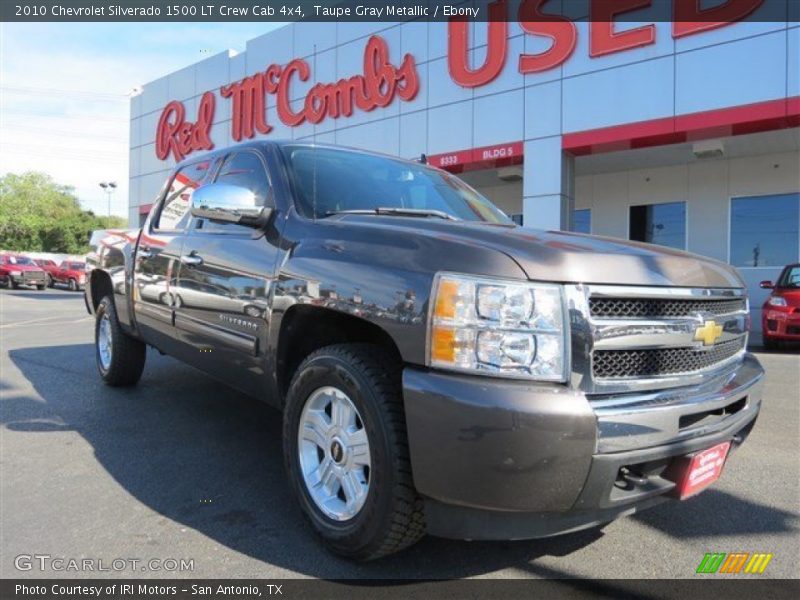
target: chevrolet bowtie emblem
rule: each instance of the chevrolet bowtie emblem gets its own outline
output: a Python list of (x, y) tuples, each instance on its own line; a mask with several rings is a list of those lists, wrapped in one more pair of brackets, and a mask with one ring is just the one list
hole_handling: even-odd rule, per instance
[(723, 332), (723, 327), (712, 320), (706, 322), (695, 330), (694, 339), (696, 341), (702, 341), (705, 346), (713, 345), (715, 341), (721, 337)]

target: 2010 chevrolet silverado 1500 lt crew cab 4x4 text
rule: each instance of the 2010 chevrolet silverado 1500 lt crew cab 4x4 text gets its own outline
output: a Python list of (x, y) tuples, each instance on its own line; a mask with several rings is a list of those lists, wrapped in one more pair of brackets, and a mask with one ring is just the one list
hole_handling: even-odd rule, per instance
[(452, 174), (418, 163), (349, 149), (296, 142), (256, 142), (216, 151), (177, 165), (139, 232), (107, 232), (92, 254), (85, 300), (96, 321), (96, 358), (101, 377), (111, 386), (134, 385), (142, 374), (147, 344), (283, 410), (283, 448), (288, 480), (310, 525), (333, 551), (358, 559), (374, 558), (407, 547), (426, 533), (460, 539), (513, 539), (542, 537), (598, 525), (669, 499), (692, 496), (717, 479), (730, 452), (748, 436), (760, 409), (763, 369), (746, 350), (749, 316), (744, 284), (733, 267), (675, 250), (615, 239), (519, 228), (490, 202)]

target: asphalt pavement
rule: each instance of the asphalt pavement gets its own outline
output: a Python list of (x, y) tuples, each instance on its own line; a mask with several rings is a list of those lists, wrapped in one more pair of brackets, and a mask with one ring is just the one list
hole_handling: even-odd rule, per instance
[[(757, 353), (767, 370), (763, 411), (750, 438), (731, 458), (715, 487), (684, 503), (671, 502), (596, 529), (545, 540), (487, 543), (451, 541), (429, 537), (403, 553), (365, 564), (351, 563), (327, 553), (314, 539), (289, 491), (282, 466), (280, 413), (150, 349), (144, 375), (135, 389), (113, 389), (102, 385), (94, 367), (93, 322), (84, 309), (82, 295), (64, 290), (30, 291), (0, 290), (0, 577), (131, 577), (500, 578), (691, 578), (706, 552), (767, 552), (775, 555), (762, 577), (799, 577), (800, 569), (800, 352)], [(65, 570), (71, 563), (52, 563), (53, 558), (89, 560), (95, 571)]]

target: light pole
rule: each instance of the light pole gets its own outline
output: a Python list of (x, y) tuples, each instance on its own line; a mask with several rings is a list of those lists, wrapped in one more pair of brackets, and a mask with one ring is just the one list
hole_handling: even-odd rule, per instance
[(107, 205), (108, 217), (111, 218), (111, 196), (115, 190), (117, 186), (116, 182), (110, 181), (112, 182), (100, 182), (99, 185), (103, 189), (107, 196)]

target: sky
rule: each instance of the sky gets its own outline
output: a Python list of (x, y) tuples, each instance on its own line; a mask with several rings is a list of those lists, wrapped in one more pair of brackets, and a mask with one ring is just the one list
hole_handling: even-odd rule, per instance
[(74, 187), (83, 207), (103, 215), (108, 213), (107, 197), (98, 183), (113, 180), (118, 186), (111, 199), (111, 214), (127, 218), (129, 114), (130, 93), (139, 86), (226, 49), (244, 51), (247, 40), (279, 27), (282, 23), (69, 23), (0, 23), (0, 174), (37, 170), (50, 174), (58, 183)]

